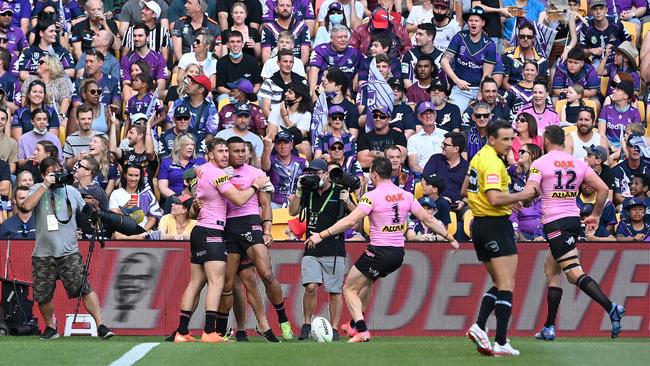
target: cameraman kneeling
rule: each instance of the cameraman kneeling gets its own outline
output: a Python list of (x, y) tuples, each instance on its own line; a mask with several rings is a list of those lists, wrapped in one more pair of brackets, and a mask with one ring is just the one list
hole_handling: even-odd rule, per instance
[(69, 298), (82, 297), (83, 303), (98, 325), (98, 336), (105, 339), (109, 338), (115, 334), (103, 324), (101, 308), (97, 294), (92, 290), (87, 280), (82, 286), (84, 267), (78, 248), (76, 217), (81, 211), (85, 203), (79, 192), (69, 184), (69, 179), (61, 179), (62, 166), (57, 159), (49, 157), (40, 162), (40, 171), (43, 177), (43, 183), (34, 185), (30, 190), (29, 195), (22, 204), (23, 210), (34, 210), (36, 229), (36, 241), (32, 259), (34, 298), (47, 325), (40, 339), (53, 339), (59, 337), (54, 318), (54, 307), (52, 301), (58, 278), (62, 281)]
[[(301, 276), (305, 291), (303, 297), (303, 323), (299, 340), (306, 340), (310, 335), (312, 319), (317, 302), (317, 289), (322, 283), (330, 296), (329, 302), (330, 322), (334, 330), (334, 340), (339, 340), (337, 327), (340, 320), (342, 307), (342, 299), (341, 295), (345, 270), (345, 263), (346, 253), (344, 245), (344, 233), (326, 238), (321, 244), (312, 248), (306, 248), (301, 263)], [(328, 164), (323, 159), (314, 159), (305, 170), (307, 174), (299, 179), (298, 189), (295, 195), (290, 198), (289, 213), (294, 216), (303, 211), (307, 227), (307, 238), (313, 233), (317, 233), (329, 227), (355, 208), (349, 197), (349, 193), (340, 186), (332, 184), (329, 178)], [(338, 165), (329, 165), (330, 169), (334, 169)]]

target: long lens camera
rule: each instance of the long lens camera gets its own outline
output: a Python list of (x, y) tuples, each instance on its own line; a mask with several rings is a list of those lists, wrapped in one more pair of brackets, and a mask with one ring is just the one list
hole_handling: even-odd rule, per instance
[(329, 171), (329, 178), (332, 183), (339, 185), (350, 191), (355, 191), (360, 188), (361, 182), (359, 178), (346, 173), (340, 168), (336, 167)]

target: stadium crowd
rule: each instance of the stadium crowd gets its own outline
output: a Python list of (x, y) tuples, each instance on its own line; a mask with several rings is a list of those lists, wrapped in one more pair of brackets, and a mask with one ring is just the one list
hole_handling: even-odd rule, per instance
[[(46, 157), (56, 157), (73, 177), (87, 200), (96, 200), (102, 208), (134, 217), (147, 232), (133, 237), (114, 233), (116, 239), (188, 239), (196, 220), (190, 217), (196, 180), (195, 167), (207, 162), (206, 144), (214, 138), (241, 137), (246, 143), (247, 162), (265, 171), (273, 184), (272, 207), (284, 215), (309, 162), (320, 157), (362, 181), (355, 198), (374, 188), (367, 176), (373, 159), (381, 155), (391, 160), (393, 182), (411, 193), (460, 240), (469, 238), (472, 214), (460, 192), (471, 160), (487, 141), (487, 125), (494, 120), (510, 121), (517, 134), (506, 162), (511, 179), (511, 193), (524, 189), (532, 163), (543, 155), (542, 133), (550, 125), (561, 125), (567, 134), (565, 151), (589, 163), (611, 190), (597, 230), (580, 234), (584, 240), (650, 240), (650, 139), (646, 133), (649, 116), (650, 42), (646, 0), (568, 0), (569, 10), (556, 9), (551, 0), (362, 0), (147, 0), (33, 0), (0, 1), (0, 193), (2, 200), (0, 239), (34, 239), (34, 218), (15, 204), (25, 200), (30, 186), (44, 180), (38, 166)], [(539, 200), (514, 208), (511, 220), (520, 241), (544, 240)], [(404, 234), (408, 240), (445, 241), (420, 221), (413, 218)], [(582, 216), (590, 216), (595, 198), (594, 188), (584, 185), (576, 199)], [(293, 221), (287, 226), (286, 237), (302, 238), (306, 224)], [(348, 238), (363, 239), (368, 230), (359, 225)]]

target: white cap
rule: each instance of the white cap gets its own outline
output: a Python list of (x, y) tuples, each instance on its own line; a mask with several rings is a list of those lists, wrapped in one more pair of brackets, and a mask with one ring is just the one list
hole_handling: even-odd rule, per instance
[(159, 4), (156, 1), (152, 0), (147, 1), (141, 0), (140, 0), (139, 4), (142, 8), (146, 7), (153, 11), (156, 15), (156, 18), (160, 18), (161, 12), (161, 8)]
[(148, 118), (146, 114), (142, 113), (135, 113), (130, 115), (131, 121), (134, 123), (139, 120), (144, 119), (144, 120), (148, 120)]

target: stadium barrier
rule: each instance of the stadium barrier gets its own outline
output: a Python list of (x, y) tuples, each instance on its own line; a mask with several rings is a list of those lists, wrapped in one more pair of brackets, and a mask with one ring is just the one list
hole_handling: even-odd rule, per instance
[[(460, 336), (474, 321), (483, 293), (492, 283), (476, 257), (472, 245), (465, 242), (454, 256), (446, 244), (409, 243), (403, 266), (400, 270), (377, 283), (367, 315), (369, 325), (375, 335), (426, 336)], [(162, 335), (170, 333), (177, 325), (180, 299), (189, 277), (189, 255), (187, 242), (109, 241), (103, 249), (96, 249), (91, 265), (90, 280), (102, 303), (105, 322), (121, 335)], [(583, 267), (613, 300), (626, 306), (627, 312), (623, 322), (623, 336), (650, 337), (650, 246), (646, 243), (579, 243)], [(544, 322), (546, 314), (546, 290), (543, 266), (547, 246), (543, 243), (521, 243), (510, 336), (531, 336)], [(610, 320), (599, 306), (576, 288), (563, 280), (564, 293), (558, 317), (558, 332), (560, 336), (609, 336)], [(275, 242), (272, 251), (274, 272), (281, 283), (289, 316), (298, 332), (302, 318), (302, 288), (300, 280), (300, 261), (304, 246), (295, 242)], [(0, 269), (9, 263), (8, 277), (31, 282), (31, 255), (34, 243), (27, 241), (0, 241)], [(65, 314), (74, 312), (74, 301), (68, 301), (60, 282), (54, 299), (59, 328), (63, 330)], [(348, 243), (348, 268), (366, 246), (362, 243)], [(194, 329), (201, 329), (204, 320), (202, 300), (191, 324)], [(317, 314), (327, 314), (327, 295), (320, 291)], [(277, 329), (277, 317), (267, 302), (269, 321)], [(247, 329), (255, 329), (255, 319), (249, 308)], [(80, 245), (84, 258), (88, 243), (83, 241)], [(496, 322), (492, 316), (487, 325), (494, 330)], [(344, 310), (342, 321), (349, 320), (348, 311)], [(260, 289), (264, 297), (263, 285), (259, 283)], [(39, 314), (35, 305), (34, 314)]]

